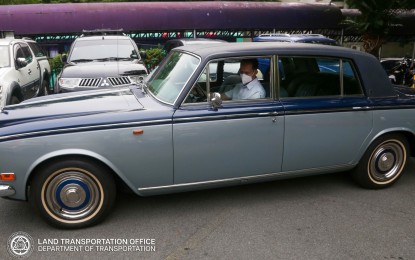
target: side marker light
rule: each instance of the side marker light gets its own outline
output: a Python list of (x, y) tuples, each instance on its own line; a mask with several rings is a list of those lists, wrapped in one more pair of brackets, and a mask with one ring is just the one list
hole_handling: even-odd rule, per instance
[(14, 173), (1, 173), (0, 176), (0, 180), (3, 181), (13, 181), (15, 180), (15, 176)]

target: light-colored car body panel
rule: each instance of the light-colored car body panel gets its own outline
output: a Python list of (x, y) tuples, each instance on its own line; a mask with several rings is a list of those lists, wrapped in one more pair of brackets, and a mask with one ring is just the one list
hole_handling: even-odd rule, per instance
[[(197, 46), (181, 47), (171, 51), (198, 56), (200, 62), (183, 82), (173, 103), (165, 102), (143, 86), (134, 86), (108, 91), (87, 91), (80, 94), (64, 94), (49, 98), (40, 98), (7, 108), (0, 118), (0, 153), (2, 157), (0, 172), (15, 172), (16, 178), (12, 185), (16, 192), (8, 198), (27, 200), (26, 192), (31, 178), (40, 165), (69, 156), (81, 156), (106, 165), (132, 190), (139, 195), (148, 195), (246, 183), (306, 175), (334, 172), (351, 169), (357, 164), (369, 146), (378, 136), (390, 132), (404, 132), (413, 137), (415, 130), (415, 99), (404, 93), (397, 94), (390, 84), (385, 73), (378, 75), (384, 70), (368, 55), (337, 47), (328, 47), (271, 43), (255, 43), (251, 44), (227, 44), (223, 46)], [(187, 95), (210, 61), (216, 61), (221, 58), (268, 56), (277, 61), (277, 55), (291, 55), (296, 56), (301, 55), (329, 55), (353, 60), (361, 78), (364, 94), (349, 98), (342, 96), (304, 99), (278, 97), (278, 84), (271, 84), (272, 89), (270, 98), (244, 102), (224, 102), (221, 107), (215, 108), (208, 102), (197, 104), (185, 104)], [(10, 183), (0, 181), (0, 185)]]

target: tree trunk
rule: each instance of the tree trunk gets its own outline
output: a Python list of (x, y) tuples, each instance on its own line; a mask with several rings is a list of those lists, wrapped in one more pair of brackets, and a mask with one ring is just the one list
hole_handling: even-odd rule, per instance
[(367, 52), (373, 55), (378, 58), (379, 58), (379, 52), (380, 48), (385, 41), (385, 39), (384, 37), (380, 35), (376, 35), (368, 33), (364, 33), (362, 37), (363, 43), (363, 47), (365, 50)]

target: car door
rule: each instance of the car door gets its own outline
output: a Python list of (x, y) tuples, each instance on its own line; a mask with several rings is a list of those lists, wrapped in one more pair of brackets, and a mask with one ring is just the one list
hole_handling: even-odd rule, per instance
[(27, 99), (33, 97), (38, 93), (40, 86), (40, 71), (39, 66), (37, 61), (30, 50), (28, 45), (24, 43), (19, 43), (14, 46), (15, 59), (17, 63), (18, 58), (25, 60), (27, 66), (18, 67), (17, 72), (19, 80), (19, 84), (21, 88), (24, 98)]
[(286, 114), (285, 123), (284, 158), (282, 170), (286, 172), (304, 170), (312, 170), (337, 167), (341, 169), (351, 165), (357, 160), (356, 156), (362, 144), (372, 130), (372, 114), (370, 101), (365, 97), (352, 61), (338, 58), (302, 57), (280, 57), (278, 63), (281, 68), (280, 86), (288, 95), (281, 99)]
[[(207, 89), (213, 88), (216, 82), (222, 83), (226, 80), (218, 79), (217, 75), (226, 75), (230, 73), (217, 73), (220, 68), (235, 67), (222, 62), (215, 61), (208, 65), (189, 94), (187, 99), (175, 113), (173, 119), (174, 165), (174, 184), (209, 182), (228, 180), (238, 181), (261, 175), (279, 173), (281, 169), (283, 146), (284, 123), (283, 108), (280, 102), (273, 99), (271, 94), (267, 93), (265, 98), (250, 100), (237, 100), (225, 101), (220, 108), (214, 109), (204, 100), (199, 102), (192, 99), (193, 90), (200, 89), (206, 91), (206, 82), (209, 82)], [(212, 68), (212, 64), (221, 66), (215, 70), (213, 77), (209, 72)], [(267, 86), (270, 82), (269, 77), (260, 83)], [(234, 63), (235, 59), (230, 62)]]

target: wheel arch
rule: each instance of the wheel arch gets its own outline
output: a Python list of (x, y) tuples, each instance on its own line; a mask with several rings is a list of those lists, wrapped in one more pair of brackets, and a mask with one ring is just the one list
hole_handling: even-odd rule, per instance
[(387, 129), (378, 133), (370, 138), (367, 139), (370, 140), (366, 142), (365, 145), (362, 145), (361, 149), (355, 161), (354, 161), (357, 166), (357, 162), (358, 164), (366, 152), (367, 150), (371, 145), (373, 143), (378, 139), (384, 136), (389, 135), (397, 134), (403, 136), (408, 142), (409, 156), (414, 158), (415, 154), (415, 132), (410, 129), (402, 128), (395, 128), (391, 129)]
[(64, 160), (77, 159), (83, 159), (91, 162), (92, 163), (97, 164), (106, 168), (110, 171), (114, 178), (118, 189), (128, 189), (134, 192), (135, 188), (134, 187), (121, 172), (119, 169), (103, 156), (88, 151), (78, 150), (63, 150), (48, 154), (41, 157), (33, 163), (28, 171), (26, 183), (26, 191), (25, 189), (26, 201), (28, 198), (28, 191), (30, 187), (32, 180), (36, 176), (37, 172), (47, 165), (52, 164), (56, 162)]
[(24, 98), (21, 87), (20, 86), (17, 82), (12, 82), (10, 85), (10, 89), (7, 94), (6, 104), (10, 104), (11, 103), (11, 99), (13, 95), (16, 95), (21, 102)]
[(365, 148), (356, 165), (352, 170), (352, 177), (359, 185), (365, 188), (374, 189), (386, 188), (394, 184), (402, 174), (406, 164), (408, 157), (413, 156), (415, 148), (413, 143), (415, 139), (415, 136), (412, 130), (399, 128), (388, 131), (389, 129), (380, 132), (372, 137)]
[(50, 85), (49, 80), (50, 82), (50, 75), (49, 71), (45, 68), (44, 67), (42, 74), (42, 82), (41, 82), (43, 85), (43, 82), (47, 82), (48, 85)]

